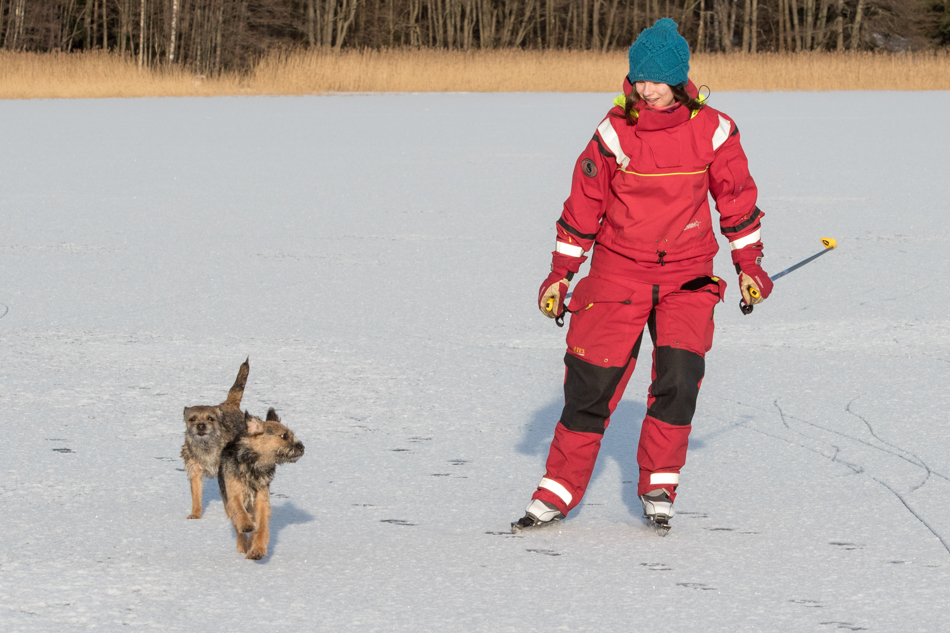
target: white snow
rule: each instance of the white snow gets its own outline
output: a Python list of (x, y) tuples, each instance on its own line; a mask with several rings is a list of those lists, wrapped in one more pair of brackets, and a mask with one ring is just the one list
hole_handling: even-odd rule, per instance
[[(760, 191), (767, 270), (774, 273), (822, 249), (819, 237), (835, 237), (839, 248), (777, 282), (772, 298), (743, 317), (727, 248), (717, 258), (717, 271), (730, 283), (707, 368), (671, 534), (659, 539), (640, 520), (635, 449), (649, 378), (649, 345), (611, 424), (587, 499), (557, 531), (517, 537), (508, 534), (537, 484), (562, 401), (564, 333), (537, 312), (535, 296), (549, 266), (555, 227), (575, 162), (614, 94), (420, 94), (313, 97), (0, 102), (0, 404), (3, 438), (0, 448), (0, 631), (167, 630), (171, 631), (944, 631), (950, 628), (950, 435), (947, 424), (950, 333), (947, 93), (862, 93), (714, 93), (709, 103), (735, 118)], [(204, 519), (187, 521), (191, 500), (180, 456), (184, 406), (219, 403), (246, 355), (252, 366), (243, 405), (259, 415), (272, 405), (307, 447), (302, 460), (277, 470), (270, 555), (256, 563), (239, 556), (214, 483), (206, 482)]]

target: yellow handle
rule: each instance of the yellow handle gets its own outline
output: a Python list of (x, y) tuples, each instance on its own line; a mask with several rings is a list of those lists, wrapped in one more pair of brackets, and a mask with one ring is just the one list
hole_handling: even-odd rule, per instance
[(748, 288), (750, 296), (754, 299), (755, 299), (759, 298), (760, 294), (759, 290), (755, 287), (749, 286)]
[(549, 312), (553, 312), (554, 306), (554, 298), (550, 298), (546, 301), (545, 306), (545, 311)]
[(832, 249), (836, 248), (836, 241), (832, 238), (821, 238), (822, 243), (826, 249)]

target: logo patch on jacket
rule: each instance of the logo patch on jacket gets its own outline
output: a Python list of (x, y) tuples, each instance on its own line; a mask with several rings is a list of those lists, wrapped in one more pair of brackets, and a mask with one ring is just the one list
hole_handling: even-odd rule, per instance
[(591, 159), (584, 159), (581, 164), (581, 168), (584, 174), (588, 177), (592, 178), (597, 175), (597, 167)]

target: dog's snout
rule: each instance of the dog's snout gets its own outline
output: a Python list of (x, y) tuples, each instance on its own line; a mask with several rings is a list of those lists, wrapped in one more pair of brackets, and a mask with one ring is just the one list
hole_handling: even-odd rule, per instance
[(196, 430), (200, 433), (204, 433), (207, 429), (207, 425), (203, 422), (196, 425)]

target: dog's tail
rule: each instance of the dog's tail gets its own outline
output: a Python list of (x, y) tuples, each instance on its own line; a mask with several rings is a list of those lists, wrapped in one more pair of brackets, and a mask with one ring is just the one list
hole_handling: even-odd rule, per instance
[(239, 411), (249, 371), (249, 357), (241, 366), (235, 381), (233, 385), (230, 389), (226, 400), (221, 406), (222, 409), (235, 410)]

